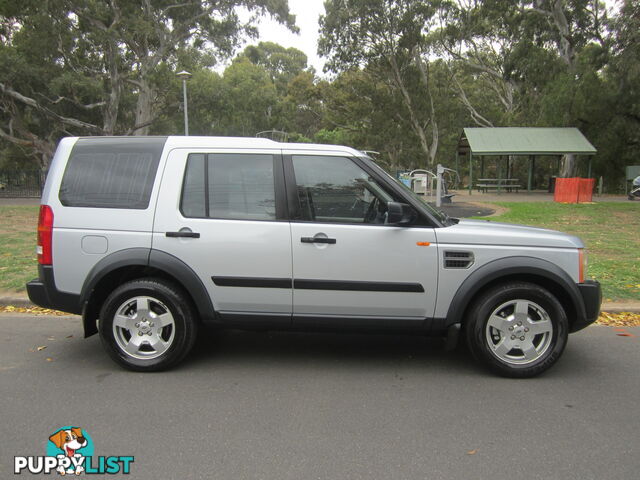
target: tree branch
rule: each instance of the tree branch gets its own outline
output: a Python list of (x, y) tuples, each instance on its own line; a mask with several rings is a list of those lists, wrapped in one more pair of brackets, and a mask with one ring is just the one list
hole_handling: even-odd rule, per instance
[(64, 124), (96, 132), (101, 130), (98, 126), (76, 119), (62, 116), (41, 105), (34, 99), (23, 95), (7, 86), (3, 83), (0, 83), (0, 92), (22, 103), (46, 114), (58, 120)]

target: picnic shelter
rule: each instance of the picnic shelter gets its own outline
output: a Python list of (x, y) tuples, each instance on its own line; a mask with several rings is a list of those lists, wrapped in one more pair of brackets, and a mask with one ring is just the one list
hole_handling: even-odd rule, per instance
[[(591, 163), (592, 157), (597, 151), (594, 147), (577, 128), (507, 127), (464, 128), (459, 140), (456, 155), (456, 166), (461, 156), (469, 155), (469, 195), (473, 192), (473, 159), (480, 159), (480, 173), (476, 187), (485, 189), (492, 188), (508, 190), (522, 188), (522, 185), (517, 184), (518, 180), (509, 178), (509, 157), (516, 156), (523, 156), (528, 157), (529, 163), (527, 187), (527, 191), (531, 192), (536, 156), (561, 156), (571, 154), (587, 157), (589, 161), (587, 177), (591, 177)], [(498, 179), (484, 179), (484, 161), (486, 156), (506, 156), (507, 163), (506, 178), (501, 178), (501, 164), (498, 162)]]

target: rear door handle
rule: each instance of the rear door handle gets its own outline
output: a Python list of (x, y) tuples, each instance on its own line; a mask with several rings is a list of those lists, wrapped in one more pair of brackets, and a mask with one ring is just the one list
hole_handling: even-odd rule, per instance
[(336, 244), (336, 239), (332, 238), (320, 237), (302, 237), (301, 240), (302, 243), (313, 243), (332, 244)]
[(188, 230), (182, 231), (183, 230), (176, 232), (166, 232), (166, 237), (175, 238), (200, 238), (200, 233), (194, 232)]

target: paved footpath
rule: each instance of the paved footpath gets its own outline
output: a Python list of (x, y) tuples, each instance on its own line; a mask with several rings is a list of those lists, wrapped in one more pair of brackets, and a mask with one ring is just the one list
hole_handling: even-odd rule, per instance
[(503, 379), (487, 373), (462, 352), (447, 353), (426, 339), (417, 337), (280, 333), (226, 333), (202, 342), (182, 366), (166, 373), (144, 374), (123, 371), (106, 356), (97, 337), (82, 339), (80, 318), (0, 314), (0, 434), (5, 441), (0, 449), (0, 478), (12, 478), (13, 455), (43, 455), (48, 436), (59, 426), (71, 424), (84, 428), (92, 437), (96, 455), (134, 455), (131, 479), (273, 479), (280, 480), (321, 479), (385, 480), (428, 479), (559, 479), (568, 480), (637, 479), (640, 468), (640, 419), (637, 408), (640, 389), (640, 328), (628, 328), (624, 337), (614, 328), (593, 326), (571, 336), (562, 360), (544, 375), (530, 380)]

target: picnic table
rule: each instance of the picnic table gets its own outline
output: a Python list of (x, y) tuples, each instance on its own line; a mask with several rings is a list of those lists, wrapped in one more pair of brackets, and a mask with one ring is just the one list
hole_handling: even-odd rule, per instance
[(476, 184), (476, 188), (480, 191), (486, 192), (490, 189), (494, 189), (499, 190), (503, 189), (510, 193), (514, 190), (517, 192), (523, 186), (518, 183), (520, 180), (516, 178), (494, 178), (490, 179), (486, 178), (481, 178), (483, 179), (478, 179), (478, 183)]

